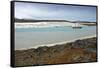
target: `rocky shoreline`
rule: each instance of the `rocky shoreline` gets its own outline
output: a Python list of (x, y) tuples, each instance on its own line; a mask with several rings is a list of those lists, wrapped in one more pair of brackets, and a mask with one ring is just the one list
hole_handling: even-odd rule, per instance
[(97, 60), (97, 41), (96, 37), (92, 37), (92, 38), (83, 39), (81, 40), (77, 40), (73, 42), (63, 44), (51, 46), (50, 47), (46, 46), (39, 47), (35, 49), (36, 48), (33, 48), (25, 50), (16, 50), (15, 53), (15, 66), (19, 67), (20, 66), (30, 66), (39, 65), (43, 65), (58, 64), (62, 64), (77, 63), (92, 62), (96, 62)]

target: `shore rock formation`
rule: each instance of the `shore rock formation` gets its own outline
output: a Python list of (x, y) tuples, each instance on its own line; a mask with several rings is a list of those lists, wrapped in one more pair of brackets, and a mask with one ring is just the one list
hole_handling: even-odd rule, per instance
[(79, 63), (92, 62), (96, 62), (97, 60), (97, 41), (96, 37), (92, 37), (94, 38), (90, 38), (81, 40), (76, 40), (76, 41), (64, 44), (56, 45), (48, 47), (49, 46), (38, 47), (37, 49), (33, 48), (25, 50), (16, 50), (15, 53), (15, 66), (29, 66), (40, 65), (44, 65), (59, 64), (64, 64), (75, 63)]

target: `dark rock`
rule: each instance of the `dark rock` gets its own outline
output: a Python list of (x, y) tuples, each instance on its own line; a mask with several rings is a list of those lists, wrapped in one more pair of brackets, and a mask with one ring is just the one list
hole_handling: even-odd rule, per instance
[(15, 53), (15, 65), (18, 66), (22, 66), (26, 65), (24, 66), (28, 65), (26, 66), (33, 65), (38, 65), (53, 64), (57, 64), (68, 63), (72, 63), (79, 62), (77, 63), (82, 62), (96, 62), (97, 60), (97, 44), (95, 36), (94, 38), (90, 38), (81, 40), (77, 40), (74, 42), (62, 44), (48, 47), (47, 46), (39, 47), (36, 49), (32, 48), (27, 50), (16, 50)]

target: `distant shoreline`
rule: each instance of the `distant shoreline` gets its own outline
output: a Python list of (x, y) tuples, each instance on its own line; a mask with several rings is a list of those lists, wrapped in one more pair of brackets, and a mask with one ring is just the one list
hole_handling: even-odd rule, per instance
[(96, 26), (98, 24), (94, 23), (79, 23), (82, 25), (92, 26)]
[[(44, 28), (48, 27), (61, 26), (71, 26), (69, 27), (75, 26), (75, 23), (65, 22), (61, 22), (63, 23), (59, 22), (37, 22), (39, 23), (35, 22), (36, 23), (31, 22), (25, 23), (26, 22), (21, 23), (15, 22), (15, 28)], [(79, 26), (96, 26), (96, 23), (79, 23)]]
[(37, 22), (65, 22), (76, 23), (76, 22), (79, 23), (95, 23), (97, 22), (89, 21), (76, 21), (78, 20), (74, 21), (66, 20), (60, 19), (62, 20), (58, 19), (60, 20), (55, 19), (49, 20), (42, 20), (30, 19), (21, 19), (15, 18), (15, 22), (20, 23), (26, 22), (24, 23), (30, 22), (34, 22), (32, 23)]
[(37, 49), (37, 48), (47, 46), (48, 47), (58, 45), (63, 45), (63, 44), (75, 42), (77, 40), (81, 40), (91, 38), (96, 37), (96, 35), (94, 35), (90, 36), (82, 37), (80, 38), (67, 41), (61, 42), (50, 44), (48, 44), (38, 45), (34, 47), (27, 48), (15, 49), (18, 50), (27, 50), (32, 48)]

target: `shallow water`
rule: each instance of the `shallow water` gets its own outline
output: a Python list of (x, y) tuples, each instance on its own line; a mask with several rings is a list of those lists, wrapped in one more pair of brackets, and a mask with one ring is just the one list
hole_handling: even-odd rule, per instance
[(53, 27), (39, 28), (15, 28), (15, 49), (18, 49), (29, 48), (45, 44), (51, 44), (60, 42), (67, 41), (79, 38), (84, 37), (95, 35), (96, 35), (96, 26), (83, 26), (83, 28), (79, 29), (74, 29), (71, 27), (65, 26), (67, 27), (63, 26), (56, 26), (58, 27)]

